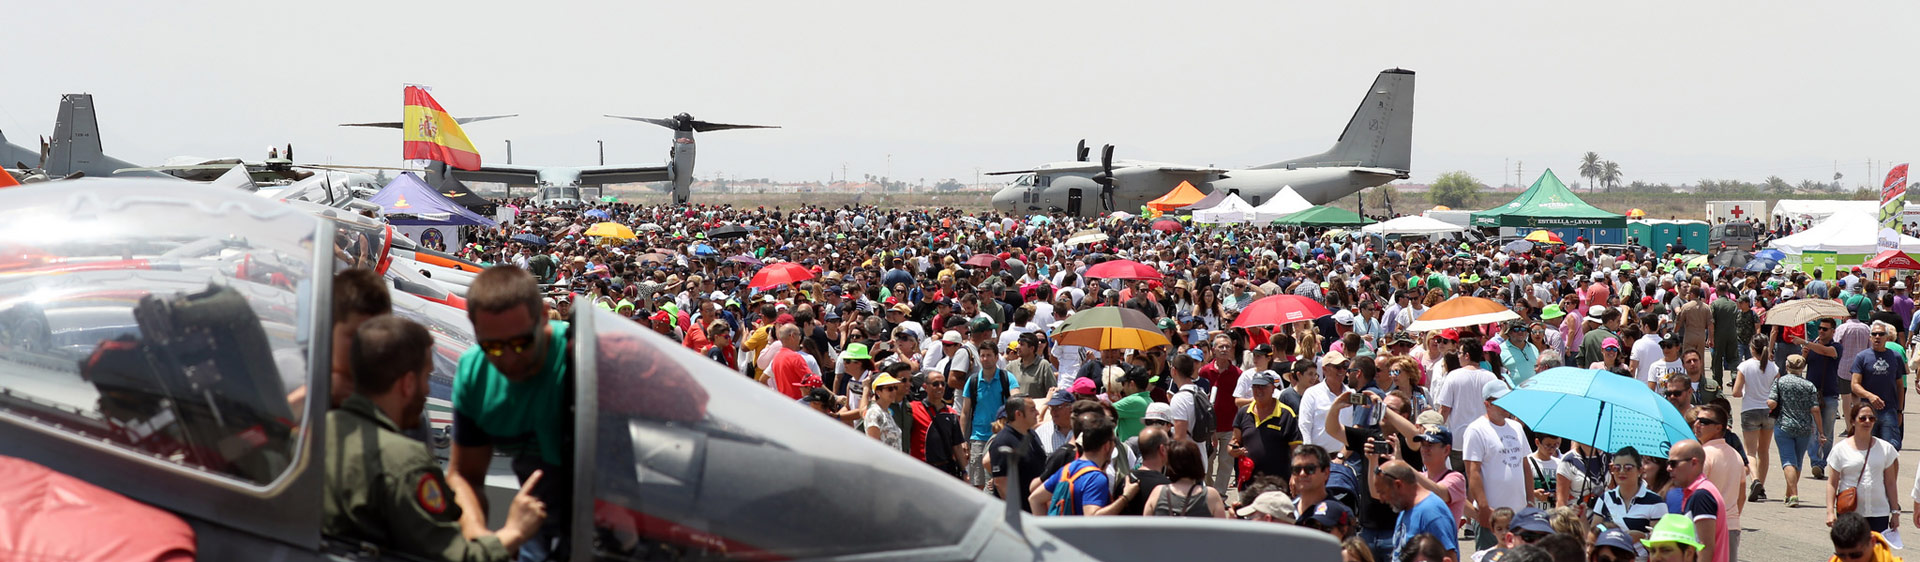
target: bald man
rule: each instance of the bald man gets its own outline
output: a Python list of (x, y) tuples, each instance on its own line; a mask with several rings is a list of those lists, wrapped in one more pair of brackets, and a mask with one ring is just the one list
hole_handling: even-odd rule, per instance
[(1705, 476), (1706, 451), (1699, 442), (1692, 440), (1683, 440), (1671, 446), (1669, 456), (1673, 481), (1684, 485), (1682, 514), (1694, 522), (1696, 538), (1703, 544), (1699, 558), (1703, 562), (1729, 562), (1729, 530), (1721, 523), (1726, 520), (1726, 509), (1722, 494)]

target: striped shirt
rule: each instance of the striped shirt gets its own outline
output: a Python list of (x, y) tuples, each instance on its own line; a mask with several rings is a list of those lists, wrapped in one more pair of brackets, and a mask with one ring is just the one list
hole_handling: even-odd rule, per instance
[(1595, 501), (1594, 511), (1597, 515), (1609, 519), (1631, 531), (1649, 532), (1653, 523), (1669, 512), (1665, 500), (1650, 490), (1643, 486), (1628, 506), (1617, 487), (1610, 489)]

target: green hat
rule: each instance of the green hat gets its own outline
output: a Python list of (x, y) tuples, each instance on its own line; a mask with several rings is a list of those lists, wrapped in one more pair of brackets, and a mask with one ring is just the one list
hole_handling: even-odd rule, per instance
[(1649, 537), (1641, 542), (1645, 545), (1650, 547), (1657, 543), (1673, 542), (1687, 545), (1698, 551), (1704, 545), (1698, 541), (1695, 535), (1695, 523), (1685, 515), (1675, 514), (1668, 514), (1663, 516), (1653, 527)]
[(847, 349), (840, 354), (840, 359), (845, 360), (871, 360), (872, 358), (865, 344), (855, 343), (848, 345)]
[(1561, 310), (1561, 305), (1556, 303), (1547, 306), (1542, 309), (1542, 320), (1551, 320), (1565, 316), (1565, 312)]
[(1632, 262), (1625, 262), (1620, 264), (1619, 269), (1623, 271), (1629, 271), (1633, 270), (1637, 266)]
[(1470, 246), (1467, 242), (1463, 242), (1458, 245), (1460, 250), (1465, 251), (1470, 250)]
[(1173, 318), (1161, 318), (1158, 322), (1159, 329), (1163, 331), (1176, 329), (1179, 327)]
[(1477, 273), (1473, 273), (1461, 279), (1462, 282), (1467, 283), (1479, 283), (1481, 280)]

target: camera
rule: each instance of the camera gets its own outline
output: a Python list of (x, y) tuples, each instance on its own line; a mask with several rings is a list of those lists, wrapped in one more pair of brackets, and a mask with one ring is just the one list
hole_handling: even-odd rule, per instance
[(1366, 446), (1367, 453), (1371, 455), (1392, 455), (1392, 444), (1384, 439), (1376, 438), (1370, 438)]
[(1368, 398), (1367, 393), (1356, 391), (1349, 394), (1349, 404), (1356, 406), (1362, 406), (1368, 404)]

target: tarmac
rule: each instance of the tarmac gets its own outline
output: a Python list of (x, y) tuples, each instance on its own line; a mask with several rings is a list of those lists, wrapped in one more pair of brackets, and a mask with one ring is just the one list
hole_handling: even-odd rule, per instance
[[(1803, 461), (1803, 471), (1799, 484), (1801, 504), (1794, 509), (1784, 506), (1785, 481), (1778, 454), (1775, 448), (1770, 450), (1771, 460), (1764, 486), (1768, 499), (1762, 502), (1748, 502), (1741, 518), (1743, 533), (1738, 559), (1759, 562), (1788, 561), (1820, 561), (1831, 559), (1832, 549), (1826, 524), (1827, 490), (1828, 482), (1809, 478), (1810, 466)], [(1918, 419), (1913, 411), (1903, 414), (1905, 435), (1900, 456), (1900, 477), (1895, 483), (1903, 519), (1899, 527), (1906, 542), (1914, 541), (1920, 534), (1913, 531), (1913, 501), (1909, 494), (1920, 459), (1920, 450), (1904, 445), (1916, 443), (1914, 428)], [(1904, 557), (1920, 556), (1920, 551), (1898, 549), (1894, 555)], [(1735, 423), (1728, 426), (1737, 430), (1739, 425)], [(1836, 434), (1840, 426), (1836, 420)]]

